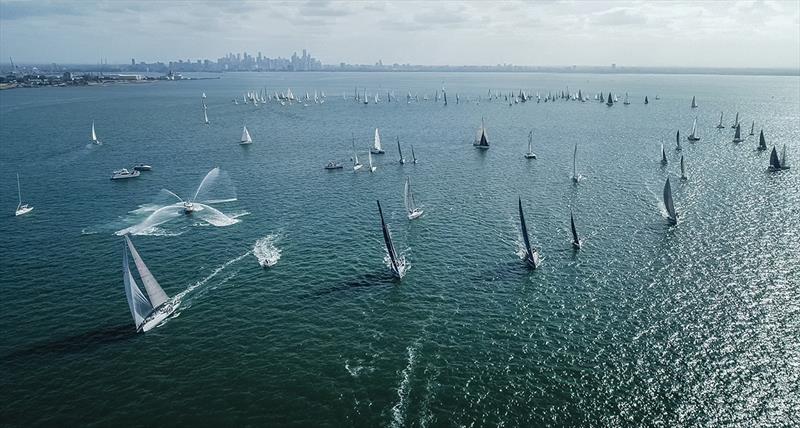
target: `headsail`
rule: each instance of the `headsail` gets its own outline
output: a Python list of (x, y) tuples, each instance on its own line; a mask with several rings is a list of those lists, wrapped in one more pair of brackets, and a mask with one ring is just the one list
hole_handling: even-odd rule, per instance
[(131, 272), (129, 264), (128, 251), (124, 245), (123, 250), (123, 279), (126, 295), (130, 311), (133, 318), (136, 329), (139, 329), (147, 317), (154, 309), (149, 300), (147, 299), (139, 288)]

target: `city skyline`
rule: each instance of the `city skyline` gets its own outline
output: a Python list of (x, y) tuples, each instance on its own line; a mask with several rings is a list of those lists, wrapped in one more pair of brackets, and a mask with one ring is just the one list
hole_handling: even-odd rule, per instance
[(230, 51), (263, 52), (266, 56), (283, 55), (302, 47), (318, 55), (322, 64), (392, 64), (493, 66), (501, 63), (527, 66), (600, 66), (615, 63), (628, 66), (662, 67), (800, 68), (800, 3), (773, 1), (643, 3), (639, 2), (478, 2), (456, 3), (382, 2), (362, 3), (315, 1), (299, 3), (273, 3), (244, 1), (222, 4), (202, 2), (142, 3), (123, 2), (99, 3), (0, 0), (0, 57), (4, 63), (11, 57), (18, 63), (96, 64), (103, 58), (110, 64), (127, 64), (131, 58), (148, 63), (181, 59), (204, 60)]

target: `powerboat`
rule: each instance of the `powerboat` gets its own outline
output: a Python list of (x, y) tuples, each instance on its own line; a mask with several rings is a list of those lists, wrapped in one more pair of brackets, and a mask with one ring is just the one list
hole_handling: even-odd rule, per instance
[(343, 165), (342, 164), (332, 160), (328, 162), (328, 164), (324, 167), (326, 170), (330, 170), (343, 169)]
[(133, 168), (134, 170), (139, 171), (151, 171), (152, 169), (153, 168), (149, 165), (142, 163), (137, 163)]
[(116, 180), (132, 178), (138, 177), (140, 175), (140, 171), (134, 169), (130, 171), (125, 168), (118, 170), (112, 172), (111, 180)]

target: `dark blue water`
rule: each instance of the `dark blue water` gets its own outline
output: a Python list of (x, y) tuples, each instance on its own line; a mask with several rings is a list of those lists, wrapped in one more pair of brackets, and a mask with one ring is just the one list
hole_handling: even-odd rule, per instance
[[(734, 145), (730, 125), (738, 111), (745, 131), (764, 129), (769, 146), (786, 144), (790, 160), (800, 159), (800, 78), (784, 77), (380, 73), (226, 74), (221, 79), (96, 87), (0, 91), (0, 249), (0, 360), (0, 418), (4, 425), (127, 425), (145, 418), (167, 425), (420, 426), (573, 426), (706, 425), (775, 426), (796, 424), (800, 399), (800, 167), (768, 174), (768, 153), (756, 151), (756, 137)], [(136, 248), (168, 294), (181, 303), (175, 316), (147, 334), (135, 334), (121, 278), (122, 230), (133, 227)], [(568, 87), (573, 91), (630, 93), (632, 105), (608, 107), (597, 101), (516, 104), (486, 100), (487, 91), (557, 92)], [(160, 191), (165, 187), (186, 199), (214, 166), (224, 172), (205, 189), (227, 202), (208, 204), (222, 213), (152, 219), (153, 210), (177, 202)], [(285, 91), (289, 86), (297, 96), (319, 89), (328, 95), (323, 105), (233, 105), (247, 90)], [(406, 278), (396, 283), (385, 264), (376, 200), (380, 198), (396, 243), (411, 266)], [(530, 272), (517, 254), (521, 239), (516, 210), (517, 196), (522, 197), (532, 241), (545, 259), (540, 269)], [(353, 174), (349, 166), (353, 135), (363, 163), (376, 126), (380, 128), (387, 154), (374, 157), (377, 172)], [(689, 181), (679, 182), (679, 154), (673, 149), (676, 129), (686, 136), (696, 115), (701, 142), (683, 143)], [(445, 82), (450, 102), (386, 103), (386, 91), (432, 95)], [(407, 176), (426, 215), (410, 223), (405, 216), (401, 189)], [(670, 175), (680, 222), (671, 228), (664, 217), (660, 190)], [(111, 182), (110, 171), (147, 161), (154, 169), (131, 181)], [(382, 91), (383, 102), (364, 106), (349, 99), (355, 86)], [(281, 255), (276, 266), (264, 271), (252, 250), (263, 237), (262, 251)], [(578, 254), (570, 248), (569, 207), (586, 244)], [(484, 153), (471, 147), (483, 116), (492, 147)], [(36, 209), (15, 218), (17, 171), (22, 179), (23, 199)], [(413, 144), (419, 164), (398, 164), (394, 138), (399, 136), (408, 157)], [(571, 184), (572, 150), (576, 143), (581, 183)], [(244, 123), (255, 140), (251, 147), (237, 145)], [(531, 128), (537, 160), (523, 159)], [(87, 146), (93, 119), (103, 146)], [(200, 93), (206, 92), (210, 125), (203, 125)], [(322, 169), (330, 158), (346, 163), (343, 171)], [(669, 165), (659, 164), (661, 143), (665, 143)], [(714, 129), (723, 110), (725, 130)], [(688, 108), (693, 94), (701, 107)]]

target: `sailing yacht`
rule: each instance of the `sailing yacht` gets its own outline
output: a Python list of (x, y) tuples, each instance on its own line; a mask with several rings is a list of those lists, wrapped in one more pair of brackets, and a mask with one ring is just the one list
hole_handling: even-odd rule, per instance
[(201, 96), (202, 99), (206, 99), (207, 97), (205, 92), (203, 92)]
[(411, 188), (410, 182), (410, 178), (407, 178), (405, 183), (404, 190), (404, 202), (407, 213), (408, 220), (413, 220), (422, 216), (423, 210), (417, 207)]
[(676, 134), (676, 151), (681, 151), (682, 149), (680, 141), (680, 131), (678, 130)]
[(399, 163), (401, 164), (405, 164), (406, 162), (405, 158), (403, 156), (399, 139), (399, 137), (396, 138), (397, 143), (397, 147), (399, 155)]
[(734, 143), (739, 143), (745, 140), (741, 137), (741, 128), (739, 124), (737, 124), (735, 128), (735, 134), (733, 140)]
[(669, 177), (667, 177), (664, 187), (663, 192), (663, 196), (664, 204), (668, 214), (668, 221), (672, 224), (676, 224), (677, 222), (678, 215), (675, 209), (672, 194)]
[(649, 104), (648, 97), (646, 96), (645, 95), (644, 104)]
[(610, 92), (609, 91), (606, 105), (608, 106), (612, 106), (614, 105), (614, 101), (612, 100), (612, 96)]
[(101, 145), (103, 143), (97, 137), (95, 130), (95, 124), (93, 120), (91, 130), (91, 139), (93, 144), (97, 145)]
[(411, 148), (412, 156), (412, 162), (413, 164), (417, 164), (418, 161), (416, 157), (415, 158), (415, 154), (414, 149), (412, 144)]
[(698, 107), (697, 103), (696, 102), (696, 98), (697, 97), (693, 96), (691, 104), (691, 108), (693, 109)]
[(662, 155), (661, 159), (661, 163), (662, 165), (666, 165), (668, 162), (663, 144), (661, 144), (661, 155)]
[(681, 180), (684, 181), (688, 180), (688, 176), (686, 174), (684, 159), (684, 157), (682, 154), (680, 162), (681, 174)]
[(119, 180), (124, 179), (135, 178), (140, 175), (140, 171), (136, 170), (129, 170), (126, 168), (121, 168), (123, 169), (113, 171), (111, 178), (111, 180)]
[(573, 156), (573, 169), (572, 180), (575, 184), (579, 182), (581, 177), (577, 174), (576, 170), (576, 166), (577, 146), (577, 142), (574, 147)]
[(207, 114), (207, 110), (205, 108), (204, 110), (204, 123), (208, 125), (209, 124), (210, 124)]
[(354, 153), (353, 162), (354, 162), (353, 167), (354, 172), (356, 172), (364, 166), (360, 163), (356, 152), (354, 138), (353, 139), (353, 155)]
[(533, 130), (529, 131), (528, 140), (528, 152), (523, 156), (527, 159), (536, 159), (536, 155), (532, 152), (532, 131)]
[(377, 167), (373, 166), (372, 157), (372, 151), (369, 151), (368, 154), (368, 171), (371, 173), (376, 171)]
[(749, 134), (749, 136), (754, 136), (754, 121), (752, 121), (751, 128)]
[[(627, 92), (626, 91), (625, 97), (623, 103), (623, 105), (630, 105), (629, 97)], [(579, 96), (580, 98), (580, 95)]]
[(786, 152), (786, 147), (784, 144), (782, 156), (783, 157), (779, 157), (775, 146), (774, 145), (770, 156), (770, 160), (769, 171), (778, 171), (788, 169), (790, 168), (787, 163)]
[(363, 104), (367, 105), (368, 103), (369, 105), (369, 100), (367, 96), (367, 92), (365, 87), (364, 91)]
[(33, 208), (27, 204), (22, 204), (21, 193), (21, 188), (20, 183), (19, 174), (17, 174), (18, 190), (18, 194), (19, 200), (18, 205), (15, 212), (15, 216), (23, 215), (33, 210)]
[(578, 250), (582, 248), (582, 240), (579, 239), (576, 229), (573, 212), (571, 208), (570, 210), (571, 230), (573, 239), (572, 240), (572, 245), (573, 249)]
[[(123, 282), (129, 307), (137, 332), (147, 332), (158, 325), (174, 312), (176, 308), (143, 261), (129, 237), (125, 234), (123, 250)], [(144, 287), (147, 294), (143, 294), (130, 269), (129, 255), (133, 259), (135, 267), (138, 272), (140, 280)]]
[(486, 131), (483, 116), (481, 122), (481, 127), (479, 130), (479, 136), (473, 144), (476, 148), (483, 149), (485, 150), (489, 148), (489, 144), (486, 133)]
[(693, 122), (692, 129), (692, 130), (690, 134), (687, 138), (688, 141), (693, 142), (698, 141), (701, 139), (700, 138), (697, 134), (697, 119), (696, 116)]
[(759, 143), (758, 150), (766, 150), (767, 148), (763, 131), (763, 128), (760, 132), (759, 139)]
[(737, 112), (735, 117), (735, 121), (731, 126), (732, 129), (737, 127), (739, 124), (739, 113)]
[(241, 145), (245, 145), (252, 144), (252, 139), (246, 125), (243, 128), (241, 139), (239, 144)]
[(404, 275), (406, 270), (406, 264), (404, 258), (399, 257), (395, 249), (389, 229), (385, 222), (380, 202), (378, 199), (377, 203), (381, 219), (381, 223), (384, 240), (390, 263), (390, 267), (392, 275), (401, 280)]
[(535, 269), (539, 266), (540, 262), (539, 254), (537, 250), (532, 248), (530, 242), (526, 223), (522, 207), (521, 196), (518, 200), (519, 213), (521, 226), (521, 232), (522, 232), (525, 249), (525, 260), (529, 266)]
[(370, 153), (375, 154), (384, 154), (385, 152), (382, 148), (380, 135), (379, 133), (379, 129), (377, 128), (376, 127), (375, 132), (373, 145), (370, 149)]
[(723, 129), (724, 127), (723, 123), (722, 125), (723, 116), (723, 112), (721, 112), (720, 116), (720, 120), (718, 125), (715, 127), (718, 129)]

